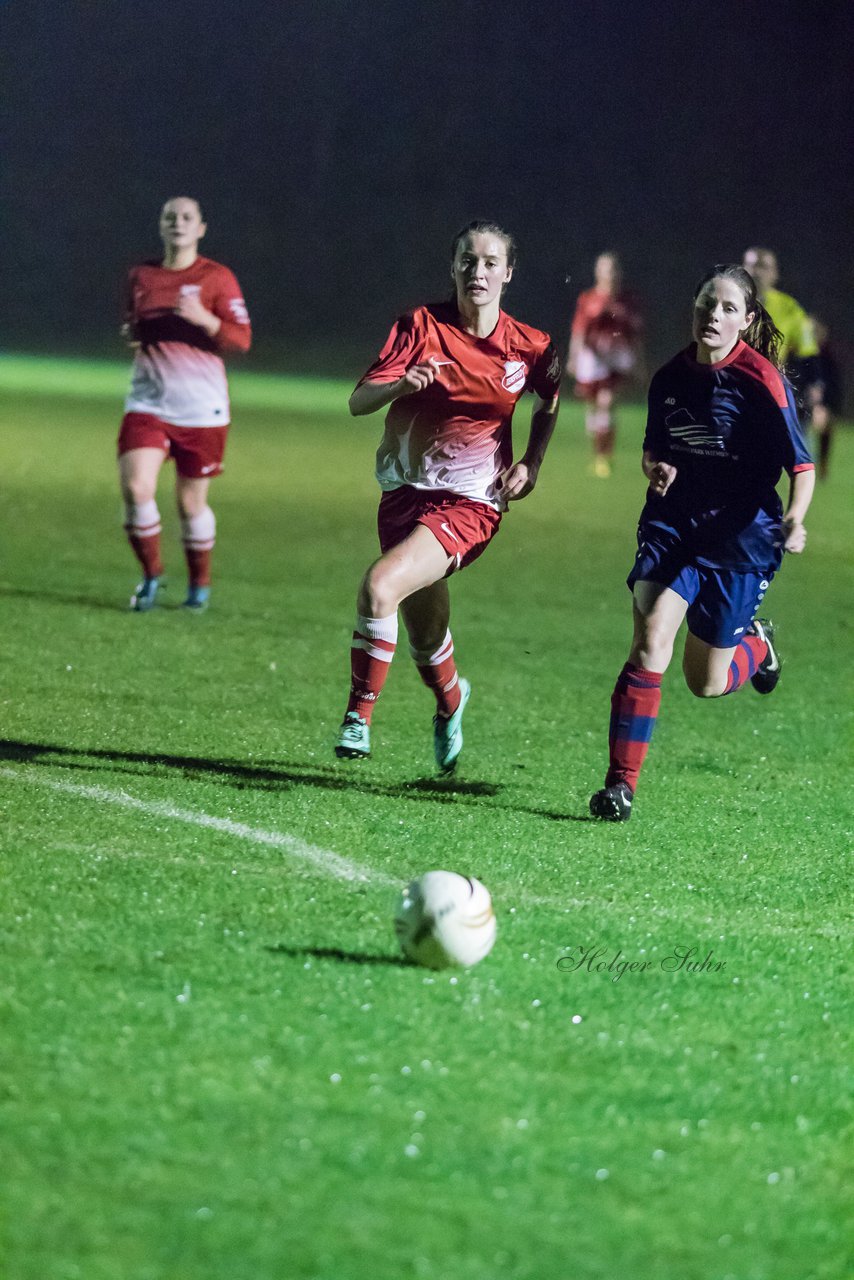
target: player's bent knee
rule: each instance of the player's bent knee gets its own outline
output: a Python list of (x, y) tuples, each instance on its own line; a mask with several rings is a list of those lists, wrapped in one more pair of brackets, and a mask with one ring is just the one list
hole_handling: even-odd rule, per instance
[(689, 690), (695, 697), (703, 699), (715, 698), (721, 696), (725, 690), (725, 682), (707, 675), (690, 673), (686, 671), (684, 673), (687, 686)]
[(387, 617), (396, 612), (400, 602), (390, 580), (390, 575), (385, 572), (385, 568), (381, 561), (370, 567), (363, 580), (359, 594), (359, 610), (366, 616), (377, 618)]

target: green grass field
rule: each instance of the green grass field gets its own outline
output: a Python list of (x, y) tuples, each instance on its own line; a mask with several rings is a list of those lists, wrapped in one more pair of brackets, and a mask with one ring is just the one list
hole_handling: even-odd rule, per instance
[[(184, 577), (168, 471), (160, 489), (171, 584), (164, 607), (145, 617), (124, 611), (136, 571), (122, 534), (113, 455), (125, 370), (10, 358), (0, 361), (3, 463), (0, 799), (2, 855), (1, 1278), (11, 1280), (841, 1280), (854, 1276), (851, 859), (851, 507), (854, 437), (840, 435), (834, 473), (814, 503), (807, 554), (788, 560), (768, 599), (787, 667), (777, 692), (698, 703), (673, 665), (633, 820), (625, 828), (587, 821), (587, 798), (603, 777), (610, 689), (627, 652), (630, 608), (624, 583), (642, 498), (640, 410), (625, 410), (615, 478), (591, 481), (578, 407), (568, 402), (536, 494), (515, 507), (486, 556), (452, 584), (457, 661), (473, 683), (463, 764), (450, 786), (431, 775), (431, 702), (402, 646), (374, 721), (374, 758), (361, 764), (336, 763), (330, 749), (345, 703), (355, 586), (374, 552), (373, 456), (381, 420), (348, 418), (345, 385), (235, 374), (235, 419), (226, 474), (213, 491), (219, 523), (214, 605), (203, 617), (180, 611)], [(475, 970), (435, 974), (400, 963), (390, 922), (398, 886), (436, 865), (477, 875), (492, 889), (500, 924), (495, 951)], [(624, 976), (557, 965), (582, 947), (651, 966)], [(695, 973), (662, 962), (689, 947), (714, 960)]]

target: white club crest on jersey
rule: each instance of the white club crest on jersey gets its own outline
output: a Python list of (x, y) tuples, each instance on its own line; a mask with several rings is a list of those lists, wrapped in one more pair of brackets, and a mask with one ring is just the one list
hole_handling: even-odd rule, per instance
[(526, 382), (528, 370), (524, 362), (517, 360), (506, 360), (505, 365), (505, 373), (501, 383), (503, 388), (511, 392), (515, 392), (523, 390)]
[(184, 284), (180, 286), (179, 293), (182, 296), (199, 295), (201, 292), (201, 286), (192, 284)]

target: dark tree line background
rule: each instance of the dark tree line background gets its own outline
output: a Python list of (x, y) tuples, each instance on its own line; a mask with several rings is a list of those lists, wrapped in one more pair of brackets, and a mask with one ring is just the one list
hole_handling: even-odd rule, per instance
[(205, 251), (233, 266), (243, 285), (258, 333), (255, 364), (300, 371), (360, 372), (399, 310), (447, 290), (449, 239), (471, 216), (495, 216), (517, 234), (522, 254), (507, 309), (564, 340), (575, 295), (589, 284), (592, 259), (603, 248), (617, 248), (646, 304), (653, 362), (684, 343), (692, 284), (711, 262), (738, 257), (749, 242), (767, 243), (780, 254), (784, 287), (848, 338), (851, 290), (851, 5), (722, 3), (714, 7), (669, 0), (628, 6), (611, 0), (469, 3), (433, 0), (417, 6), (385, 0), (232, 3), (225, 0), (68, 0), (42, 4), (10, 0), (0, 8), (7, 108), (2, 180), (5, 206), (3, 256), (7, 348), (120, 354), (116, 333), (121, 278), (131, 261), (157, 253), (156, 219), (162, 199), (175, 193), (199, 196), (210, 222)]

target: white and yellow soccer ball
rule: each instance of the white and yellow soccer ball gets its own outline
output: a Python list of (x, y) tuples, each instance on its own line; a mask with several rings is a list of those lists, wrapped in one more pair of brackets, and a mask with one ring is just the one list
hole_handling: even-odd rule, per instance
[(420, 965), (435, 969), (457, 966), (469, 967), (483, 959), (493, 947), (497, 926), (490, 893), (479, 880), (449, 871), (433, 870), (412, 881), (404, 891), (395, 916), (395, 930), (404, 954)]

